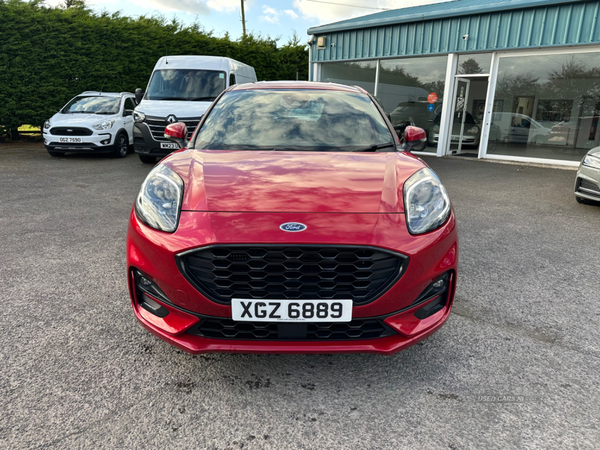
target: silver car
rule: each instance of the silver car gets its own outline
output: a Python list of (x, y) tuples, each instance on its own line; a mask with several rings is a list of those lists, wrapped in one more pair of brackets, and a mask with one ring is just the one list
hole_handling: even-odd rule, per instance
[(600, 147), (595, 147), (588, 152), (580, 164), (575, 183), (575, 197), (578, 203), (595, 204), (600, 204)]

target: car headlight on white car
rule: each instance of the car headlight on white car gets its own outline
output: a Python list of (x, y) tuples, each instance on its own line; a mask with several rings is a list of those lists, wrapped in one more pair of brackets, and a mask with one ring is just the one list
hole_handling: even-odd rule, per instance
[(451, 211), (451, 204), (446, 190), (435, 173), (430, 168), (425, 168), (412, 175), (404, 184), (404, 196), (406, 220), (408, 229), (411, 234), (421, 234), (432, 231), (440, 227), (445, 223), (449, 216)]
[(477, 126), (473, 126), (467, 130), (467, 133), (475, 135), (476, 134), (479, 132), (479, 128)]
[(43, 129), (46, 130), (50, 128), (51, 126), (50, 120), (46, 120), (43, 125)]
[(584, 167), (585, 166), (600, 169), (600, 157), (587, 154), (584, 158), (582, 163)]
[(133, 118), (135, 123), (140, 123), (144, 122), (145, 118), (145, 114), (142, 113), (134, 110), (133, 114)]
[(158, 230), (169, 232), (173, 232), (177, 229), (181, 206), (184, 185), (182, 180), (178, 174), (168, 167), (164, 165), (157, 165), (150, 173), (144, 182), (135, 203), (135, 212), (138, 218), (147, 225)]
[(96, 130), (107, 130), (113, 127), (114, 123), (115, 123), (115, 119), (110, 119), (96, 124), (91, 127), (95, 129)]

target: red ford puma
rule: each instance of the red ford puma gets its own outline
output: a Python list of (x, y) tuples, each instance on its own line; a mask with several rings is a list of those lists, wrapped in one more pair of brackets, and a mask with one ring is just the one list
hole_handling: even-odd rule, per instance
[[(155, 167), (144, 182), (131, 214), (127, 242), (127, 261), (131, 299), (137, 320), (154, 335), (187, 352), (305, 353), (372, 352), (389, 355), (421, 341), (441, 327), (449, 315), (455, 293), (458, 252), (455, 219), (445, 187), (424, 162), (404, 150), (384, 112), (362, 88), (325, 83), (299, 82), (270, 82), (234, 86), (224, 92), (208, 110), (186, 148), (172, 154)], [(179, 123), (168, 126), (165, 135), (184, 144), (185, 124)], [(423, 131), (410, 126), (405, 132), (406, 146), (425, 136)]]

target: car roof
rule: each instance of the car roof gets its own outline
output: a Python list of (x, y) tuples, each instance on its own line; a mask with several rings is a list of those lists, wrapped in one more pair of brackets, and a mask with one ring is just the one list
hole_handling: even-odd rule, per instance
[(359, 93), (365, 94), (367, 92), (364, 89), (358, 86), (351, 86), (335, 83), (304, 81), (263, 81), (259, 82), (249, 83), (236, 85), (231, 88), (232, 91), (247, 90), (258, 90), (281, 89), (297, 89), (328, 90)]
[(136, 96), (132, 93), (126, 92), (110, 92), (90, 91), (86, 91), (81, 94), (78, 95), (81, 96), (96, 96), (117, 97), (127, 97), (131, 96), (134, 97)]

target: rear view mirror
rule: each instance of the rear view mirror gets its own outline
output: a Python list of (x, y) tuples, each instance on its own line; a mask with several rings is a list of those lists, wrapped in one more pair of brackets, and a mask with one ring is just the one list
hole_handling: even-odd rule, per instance
[(407, 126), (404, 131), (403, 138), (403, 147), (404, 151), (422, 151), (426, 148), (427, 140), (425, 131), (421, 128), (413, 126)]

